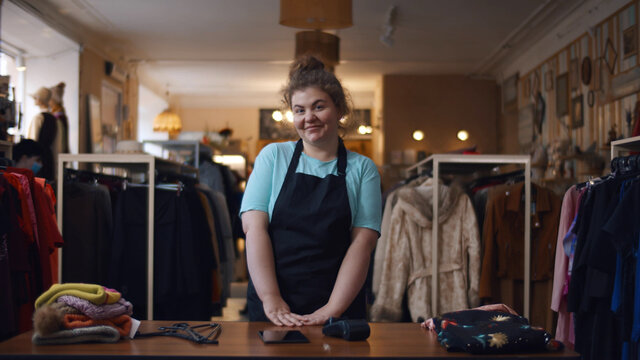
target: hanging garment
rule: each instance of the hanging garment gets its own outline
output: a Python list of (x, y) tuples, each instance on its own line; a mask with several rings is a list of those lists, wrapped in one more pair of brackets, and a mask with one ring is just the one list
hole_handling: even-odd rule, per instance
[(221, 316), (222, 314), (221, 296), (222, 292), (222, 277), (220, 272), (221, 264), (220, 266), (219, 247), (216, 232), (214, 217), (210, 202), (200, 188), (198, 193), (205, 215), (206, 220), (211, 236), (211, 245), (213, 249), (214, 256), (212, 268), (212, 285), (211, 283), (212, 291), (211, 302), (213, 307), (212, 312), (212, 316)]
[[(213, 252), (204, 214), (195, 190), (186, 187), (182, 192), (155, 189), (154, 234), (154, 319), (209, 320), (211, 315), (211, 269)], [(124, 297), (134, 304), (133, 317), (144, 320), (147, 316), (147, 213), (146, 211), (148, 188), (129, 188), (120, 194), (114, 224), (114, 236), (108, 286), (119, 289)]]
[(384, 259), (387, 253), (387, 248), (389, 241), (389, 237), (391, 225), (391, 217), (393, 209), (397, 202), (397, 190), (402, 188), (419, 186), (422, 182), (426, 181), (427, 177), (419, 177), (407, 182), (406, 184), (402, 183), (402, 186), (398, 186), (387, 192), (385, 199), (381, 227), (380, 236), (377, 242), (373, 260), (372, 271), (372, 292), (375, 298), (379, 290), (382, 272), (382, 267)]
[[(398, 321), (402, 319), (402, 302), (406, 290), (409, 311), (413, 322), (433, 317), (431, 298), (432, 227), (433, 179), (429, 179), (419, 187), (407, 187), (397, 190), (397, 204), (393, 207), (388, 245), (383, 263), (379, 290), (371, 310), (371, 321)], [(438, 295), (438, 311), (446, 312), (466, 309), (479, 305), (478, 286), (480, 271), (480, 239), (472, 203), (459, 187), (439, 185), (438, 189), (440, 198), (438, 219), (440, 228), (438, 243), (439, 282)]]
[(578, 190), (576, 186), (572, 186), (565, 194), (562, 203), (560, 219), (558, 230), (554, 271), (553, 288), (551, 307), (552, 310), (558, 313), (557, 325), (555, 335), (556, 339), (562, 342), (569, 347), (573, 349), (574, 337), (571, 330), (572, 326), (572, 316), (567, 312), (566, 295), (565, 291), (567, 287), (567, 276), (569, 260), (569, 254), (566, 253), (564, 247), (564, 240), (577, 213), (579, 205), (579, 200), (583, 191)]
[[(522, 301), (524, 270), (524, 182), (511, 185), (498, 186), (491, 189), (489, 197), (483, 230), (484, 251), (480, 284), (480, 297), (490, 299), (491, 302), (503, 302), (514, 307), (516, 311), (523, 312)], [(537, 299), (532, 304), (530, 318), (531, 324), (553, 329), (553, 318), (550, 308), (553, 272), (561, 203), (560, 199), (548, 189), (533, 185), (532, 191), (536, 194), (532, 199), (531, 226), (531, 265), (530, 272), (532, 284), (531, 299)]]
[(616, 318), (611, 309), (611, 296), (613, 289), (616, 270), (616, 251), (610, 240), (610, 235), (601, 230), (619, 203), (619, 189), (622, 181), (614, 178), (588, 188), (580, 207), (575, 227), (577, 238), (567, 300), (567, 310), (574, 313), (575, 327), (575, 350), (580, 353), (585, 360), (596, 359), (619, 359), (623, 340), (623, 328), (620, 319)]
[[(303, 148), (302, 140), (298, 140), (284, 182), (276, 202), (269, 226), (269, 234), (272, 243), (277, 281), (283, 298), (293, 313), (302, 314), (312, 313), (327, 303), (332, 291), (343, 259), (351, 242), (351, 214), (346, 183), (347, 156), (344, 144), (340, 141), (338, 156), (338, 175), (329, 175), (323, 178), (296, 172), (298, 164)], [(250, 278), (247, 297), (250, 321), (269, 321), (264, 313), (262, 304)], [(342, 316), (358, 319), (366, 318), (364, 292), (362, 288), (355, 299)]]
[(62, 276), (63, 282), (69, 282), (105, 284), (108, 278), (111, 255), (111, 249), (113, 245), (113, 226), (111, 198), (109, 192), (104, 185), (75, 182), (69, 182), (64, 184), (63, 234), (67, 245), (63, 251), (62, 268), (63, 272)]
[(220, 302), (223, 307), (226, 306), (226, 300), (230, 297), (231, 283), (234, 279), (234, 266), (235, 256), (233, 246), (232, 229), (230, 219), (230, 215), (226, 205), (226, 201), (223, 194), (219, 192), (210, 190), (206, 187), (199, 187), (200, 191), (205, 194), (212, 210), (215, 233), (218, 245), (218, 252), (220, 267), (220, 274), (221, 284)]

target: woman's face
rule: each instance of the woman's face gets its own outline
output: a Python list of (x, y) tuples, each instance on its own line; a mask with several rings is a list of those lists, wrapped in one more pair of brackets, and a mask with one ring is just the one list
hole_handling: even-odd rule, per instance
[(331, 141), (338, 137), (338, 123), (340, 116), (334, 103), (328, 94), (316, 87), (310, 87), (301, 90), (295, 91), (292, 95), (291, 99), (292, 109), (294, 116), (294, 125), (297, 132), (304, 142), (314, 144), (318, 144), (327, 141)]

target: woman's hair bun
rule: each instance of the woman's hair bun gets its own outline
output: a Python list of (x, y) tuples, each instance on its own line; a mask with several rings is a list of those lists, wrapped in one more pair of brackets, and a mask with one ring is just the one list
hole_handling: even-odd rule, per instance
[(296, 59), (291, 66), (290, 75), (293, 75), (297, 73), (303, 72), (307, 72), (319, 70), (324, 70), (325, 66), (323, 62), (315, 56), (307, 54)]
[(66, 85), (65, 82), (61, 82), (57, 84), (56, 87), (63, 89), (64, 89)]

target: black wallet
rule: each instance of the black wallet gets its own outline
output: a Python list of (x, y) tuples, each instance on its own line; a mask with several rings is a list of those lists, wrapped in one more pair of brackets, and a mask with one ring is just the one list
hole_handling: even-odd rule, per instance
[(340, 337), (349, 341), (358, 341), (367, 339), (370, 335), (370, 328), (366, 320), (362, 319), (355, 319), (335, 318), (331, 317), (325, 324), (323, 328), (323, 334), (327, 336)]

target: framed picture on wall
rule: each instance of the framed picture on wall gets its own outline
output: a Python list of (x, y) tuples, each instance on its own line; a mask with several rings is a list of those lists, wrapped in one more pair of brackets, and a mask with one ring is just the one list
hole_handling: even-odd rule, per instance
[(580, 81), (578, 59), (576, 58), (577, 59), (573, 59), (570, 61), (569, 74), (569, 80), (571, 85), (570, 89), (573, 91), (578, 89)]
[(618, 54), (617, 53), (610, 38), (607, 38), (605, 50), (604, 55), (604, 59), (607, 65), (610, 74), (613, 74), (615, 69)]
[(548, 70), (545, 74), (545, 79), (544, 84), (546, 92), (547, 91), (552, 91), (554, 88), (554, 79), (553, 70)]
[(567, 115), (569, 110), (568, 105), (569, 92), (568, 83), (568, 73), (565, 73), (558, 76), (556, 80), (556, 116), (561, 117)]
[(582, 83), (585, 85), (589, 85), (591, 81), (592, 73), (592, 65), (591, 60), (589, 56), (585, 56), (587, 57), (584, 57), (581, 65), (581, 75)]
[(506, 109), (514, 108), (517, 103), (518, 89), (518, 82), (519, 74), (517, 73), (504, 80), (502, 84), (502, 95), (503, 111)]
[(535, 107), (532, 103), (520, 109), (518, 116), (518, 139), (519, 143), (522, 147), (526, 147), (532, 143), (534, 136), (534, 125)]
[(581, 94), (572, 99), (571, 114), (571, 129), (575, 129), (583, 127), (584, 123), (583, 114), (583, 95)]
[(99, 97), (89, 94), (87, 97), (87, 115), (89, 127), (90, 141), (89, 148), (92, 153), (103, 153), (103, 139), (101, 115), (101, 102)]
[(535, 96), (540, 90), (540, 78), (539, 71), (535, 70), (533, 74), (532, 89), (532, 94)]
[(535, 106), (534, 123), (535, 127), (536, 135), (540, 135), (542, 132), (542, 126), (544, 122), (546, 111), (546, 103), (544, 98), (541, 92), (537, 92), (535, 96)]
[(623, 58), (627, 58), (631, 56), (636, 55), (637, 51), (638, 43), (637, 30), (637, 26), (635, 24), (628, 28), (623, 31)]

